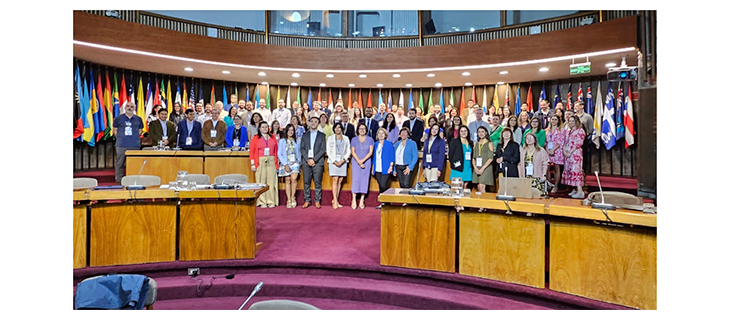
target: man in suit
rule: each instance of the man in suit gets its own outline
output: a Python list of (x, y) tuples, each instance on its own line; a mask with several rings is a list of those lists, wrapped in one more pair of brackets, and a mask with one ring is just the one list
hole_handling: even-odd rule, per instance
[(178, 125), (178, 136), (177, 138), (178, 146), (185, 150), (202, 150), (202, 141), (201, 137), (202, 129), (200, 122), (196, 121), (196, 117), (195, 113), (192, 109), (188, 109), (185, 113), (186, 119), (182, 120)]
[(422, 147), (421, 139), (424, 133), (424, 122), (420, 119), (416, 118), (416, 114), (417, 112), (415, 108), (413, 108), (408, 111), (408, 117), (410, 118), (403, 123), (403, 127), (409, 128), (411, 135), (410, 139), (415, 141), (419, 151)]
[[(441, 113), (441, 106), (439, 105), (434, 105), (431, 110), (429, 117), (434, 117), (436, 118), (439, 125), (443, 128), (446, 120), (446, 117), (444, 113)], [(425, 120), (428, 121), (428, 119)]]
[(177, 136), (175, 126), (172, 122), (167, 120), (168, 114), (168, 110), (165, 108), (163, 108), (158, 111), (158, 120), (152, 121), (149, 125), (149, 135), (152, 141), (153, 145), (157, 145), (159, 141), (163, 141), (163, 145), (173, 148), (175, 144)]
[(380, 126), (379, 125), (378, 121), (376, 121), (373, 117), (373, 107), (369, 107), (365, 109), (364, 114), (364, 118), (360, 119), (358, 123), (365, 123), (368, 128), (368, 134), (373, 140), (377, 140), (377, 131)]
[(326, 135), (318, 130), (320, 120), (315, 117), (311, 117), (308, 122), (310, 130), (304, 133), (300, 141), (301, 163), (301, 169), (303, 178), (304, 190), (304, 198), (305, 202), (302, 208), (308, 208), (311, 203), (311, 181), (314, 177), (315, 187), (315, 200), (314, 204), (317, 209), (321, 208), (322, 190), (322, 181), (324, 170), (324, 155), (326, 152)]
[(550, 110), (549, 107), (549, 103), (546, 99), (542, 99), (539, 103), (541, 109), (536, 112), (535, 111), (534, 117), (537, 117), (540, 121), (541, 124), (543, 128), (547, 128), (547, 126), (549, 123), (550, 116), (551, 118), (554, 113), (554, 110)]
[(477, 130), (480, 126), (484, 126), (487, 130), (487, 135), (491, 134), (490, 128), (490, 124), (484, 121), (483, 120), (484, 113), (482, 108), (477, 108), (474, 112), (475, 120), (470, 123), (468, 127), (472, 136), (471, 139), (474, 143), (478, 142)]
[(348, 141), (351, 141), (355, 136), (355, 126), (349, 123), (349, 116), (347, 112), (343, 112), (341, 116), (342, 118), (341, 122), (343, 126), (343, 134), (348, 137)]
[(241, 117), (242, 123), (244, 126), (250, 123), (252, 114), (253, 114), (253, 102), (249, 101), (240, 100), (238, 105), (239, 105), (238, 115)]

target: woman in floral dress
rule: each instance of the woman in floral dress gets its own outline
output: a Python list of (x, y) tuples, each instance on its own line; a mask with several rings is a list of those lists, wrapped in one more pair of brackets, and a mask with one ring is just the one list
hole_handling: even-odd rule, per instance
[(585, 195), (582, 189), (583, 183), (582, 161), (583, 163), (582, 145), (585, 140), (586, 134), (578, 117), (574, 115), (568, 118), (568, 128), (565, 134), (565, 144), (562, 151), (565, 157), (564, 171), (562, 177), (563, 184), (576, 187), (570, 194), (573, 198), (584, 198)]

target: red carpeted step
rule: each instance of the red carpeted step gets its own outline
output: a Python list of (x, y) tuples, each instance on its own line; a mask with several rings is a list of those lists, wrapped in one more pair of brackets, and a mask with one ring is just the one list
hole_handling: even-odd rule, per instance
[[(211, 298), (205, 297), (189, 299), (169, 300), (158, 300), (154, 305), (154, 310), (238, 310), (249, 295), (237, 297), (219, 297)], [(292, 300), (307, 303), (323, 310), (410, 310), (394, 306), (372, 303), (337, 299), (326, 299), (302, 297), (260, 297), (257, 295), (250, 299), (242, 310), (246, 310), (253, 304), (257, 302), (271, 300)]]

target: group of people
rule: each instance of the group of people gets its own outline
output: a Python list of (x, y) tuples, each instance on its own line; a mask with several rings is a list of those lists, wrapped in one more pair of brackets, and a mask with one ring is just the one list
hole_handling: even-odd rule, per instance
[[(271, 189), (258, 198), (259, 207), (273, 207), (279, 205), (278, 178), (285, 178), (287, 208), (296, 207), (295, 194), (299, 175), (304, 179), (304, 209), (310, 206), (321, 207), (322, 192), (321, 188), (325, 162), (332, 180), (333, 208), (340, 208), (339, 197), (345, 175), (351, 177), (352, 209), (364, 208), (364, 199), (369, 189), (370, 176), (374, 176), (381, 193), (385, 191), (391, 176), (396, 178), (401, 188), (410, 188), (419, 154), (423, 150), (423, 175), (426, 182), (439, 180), (444, 169), (447, 153), (451, 171), (450, 179), (457, 178), (474, 185), (483, 193), (487, 186), (494, 186), (496, 176), (533, 178), (533, 186), (546, 193), (544, 186), (551, 165), (555, 174), (552, 192), (557, 192), (560, 183), (573, 187), (571, 197), (584, 198), (582, 187), (587, 166), (583, 156), (593, 128), (593, 118), (583, 111), (583, 102), (576, 102), (572, 110), (566, 110), (561, 102), (551, 109), (548, 100), (540, 100), (540, 109), (535, 112), (525, 111), (513, 116), (508, 106), (497, 110), (493, 105), (486, 111), (472, 100), (468, 102), (468, 115), (459, 115), (458, 110), (449, 105), (442, 114), (440, 105), (430, 106), (426, 116), (417, 108), (411, 108), (405, 116), (403, 107), (398, 105), (360, 108), (356, 101), (348, 110), (340, 100), (330, 108), (325, 101), (315, 101), (310, 109), (306, 102), (301, 106), (295, 101), (289, 109), (283, 100), (278, 100), (276, 109), (266, 109), (266, 100), (261, 99), (257, 109), (250, 100), (226, 105), (219, 101), (215, 105), (199, 103), (185, 110), (176, 102), (171, 111), (156, 105), (148, 118), (149, 136), (154, 143), (186, 150), (218, 150), (222, 148), (249, 149), (251, 166), (257, 182), (269, 185)], [(114, 133), (117, 138), (117, 182), (124, 174), (124, 150), (139, 148), (139, 139), (134, 144), (134, 135), (142, 135), (143, 120), (134, 114), (134, 103), (127, 103), (123, 114), (114, 119)], [(315, 196), (313, 202), (310, 195), (311, 180), (315, 181)], [(522, 104), (522, 110), (527, 110), (527, 104)], [(238, 101), (233, 94), (231, 101)]]

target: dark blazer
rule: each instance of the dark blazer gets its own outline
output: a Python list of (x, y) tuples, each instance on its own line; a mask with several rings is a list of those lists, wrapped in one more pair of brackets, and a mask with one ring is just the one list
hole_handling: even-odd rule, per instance
[[(445, 141), (438, 136), (434, 141), (430, 150), (428, 144), (428, 138), (424, 143), (423, 160), (423, 164), (424, 168), (437, 168), (438, 170), (443, 172), (445, 159)], [(432, 154), (432, 162), (427, 162), (427, 154)]]
[[(547, 128), (546, 124), (549, 124), (549, 118), (555, 113), (554, 109), (548, 109), (548, 111), (547, 115), (540, 110), (538, 110), (535, 114), (534, 112), (534, 117), (537, 117), (540, 121), (542, 128), (543, 129)], [(531, 116), (530, 119), (532, 119)], [(547, 119), (544, 118), (547, 117)]]
[[(424, 133), (424, 124), (422, 120), (415, 118), (415, 122), (411, 131), (411, 135), (410, 139), (416, 142), (419, 151), (421, 150), (422, 144), (421, 139)], [(411, 121), (410, 118), (403, 123), (402, 127), (411, 129), (410, 125)]]
[[(162, 139), (163, 133), (161, 122), (160, 120), (154, 120), (149, 125), (149, 135), (152, 141), (153, 145), (157, 145), (158, 141)], [(177, 138), (177, 134), (175, 129), (175, 125), (172, 121), (168, 120), (166, 124), (167, 130), (167, 134), (170, 148), (175, 147), (175, 143)]]
[[(317, 136), (315, 139), (315, 144), (313, 150), (314, 155), (313, 159), (317, 166), (324, 166), (324, 156), (326, 152), (326, 135), (318, 130), (316, 130)], [(300, 140), (301, 165), (304, 166), (309, 158), (308, 155), (310, 147), (310, 137), (311, 131), (306, 131)]]
[[(377, 140), (377, 131), (379, 128), (379, 122), (377, 121), (373, 118), (371, 118), (369, 132), (368, 130), (368, 134), (374, 141)], [(358, 123), (363, 123), (367, 124), (366, 122), (366, 118), (361, 118)]]
[(345, 127), (343, 134), (348, 137), (348, 141), (351, 141), (356, 135), (355, 130), (355, 126), (349, 123), (345, 124), (346, 123), (342, 123), (343, 127)]
[(508, 168), (506, 177), (519, 177), (518, 166), (519, 161), (520, 163), (520, 150), (519, 144), (511, 140), (509, 140), (507, 145), (504, 151), (502, 151), (502, 142), (499, 143), (495, 149), (494, 157), (495, 161), (494, 163), (496, 164), (496, 158), (503, 157), (503, 162), (501, 165), (497, 164), (498, 168), (497, 172), (505, 172), (504, 168)]
[(201, 124), (196, 120), (193, 121), (193, 127), (189, 135), (192, 139), (192, 145), (186, 145), (186, 141), (188, 134), (187, 119), (184, 119), (178, 123), (178, 137), (177, 135), (178, 146), (186, 150), (198, 150), (202, 149), (202, 137), (201, 139), (202, 128)]
[[(449, 144), (449, 160), (451, 167), (451, 169), (457, 171), (462, 172), (464, 168), (464, 164), (465, 162), (463, 148), (461, 141), (461, 139), (453, 139)], [(469, 145), (473, 147), (473, 145), (470, 139), (468, 139)], [(459, 167), (454, 165), (459, 161)], [(518, 150), (518, 157), (519, 155), (519, 148)]]

